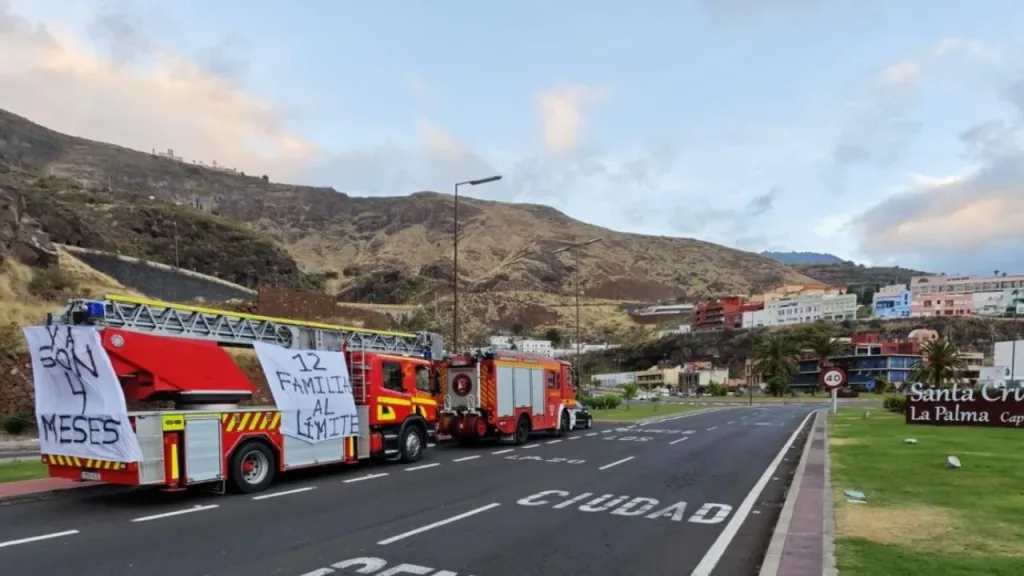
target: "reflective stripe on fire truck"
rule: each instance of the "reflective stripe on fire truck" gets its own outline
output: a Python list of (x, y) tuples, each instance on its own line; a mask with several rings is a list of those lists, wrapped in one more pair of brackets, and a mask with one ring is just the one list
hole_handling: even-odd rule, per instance
[(221, 421), (224, 423), (226, 432), (241, 432), (264, 431), (274, 430), (278, 428), (280, 423), (280, 412), (265, 411), (267, 412), (241, 412), (225, 413), (221, 415)]
[(377, 420), (382, 422), (383, 421), (392, 421), (397, 420), (397, 414), (394, 409), (389, 406), (378, 404), (377, 409)]
[(51, 455), (43, 455), (45, 463), (53, 465), (79, 467), (109, 470), (125, 470), (128, 466), (124, 463), (94, 459), (89, 459), (69, 456)]

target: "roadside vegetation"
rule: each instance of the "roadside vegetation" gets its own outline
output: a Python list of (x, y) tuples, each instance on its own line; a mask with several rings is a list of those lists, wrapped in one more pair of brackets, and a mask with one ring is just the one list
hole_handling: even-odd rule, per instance
[[(1007, 576), (1024, 574), (1024, 497), (1020, 497), (1020, 487), (1024, 482), (1024, 452), (1019, 451), (1020, 430), (1010, 429), (955, 427), (907, 426), (901, 413), (873, 410), (867, 418), (863, 408), (841, 409), (830, 426), (831, 471), (836, 500), (838, 569), (842, 575), (901, 576), (924, 573), (930, 576)], [(843, 489), (862, 491), (868, 502), (859, 505), (848, 501)], [(949, 455), (956, 455), (964, 466), (960, 469), (948, 469), (944, 463)], [(917, 444), (905, 443), (906, 438), (916, 438)]]
[(11, 462), (0, 463), (0, 483), (39, 479), (47, 477), (47, 468), (42, 462), (35, 460), (20, 460)]

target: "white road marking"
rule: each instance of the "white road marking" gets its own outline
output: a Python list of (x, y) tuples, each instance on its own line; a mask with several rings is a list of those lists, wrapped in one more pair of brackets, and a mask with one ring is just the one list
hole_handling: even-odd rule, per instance
[(612, 432), (614, 430), (605, 430), (600, 433), (604, 434), (607, 434)]
[(547, 442), (547, 444), (554, 444), (562, 442), (562, 440), (560, 439), (555, 439), (557, 440), (552, 440)]
[(486, 511), (494, 508), (500, 506), (500, 503), (495, 502), (467, 512), (406, 532), (378, 542), (377, 545), (385, 545), (434, 529)]
[(427, 446), (430, 447), (434, 447), (437, 445), (434, 443), (428, 443)]
[(698, 565), (691, 574), (691, 576), (710, 576), (716, 566), (723, 556), (745, 520), (750, 514), (754, 504), (779, 466), (785, 454), (793, 445), (800, 432), (814, 413), (812, 412), (807, 415), (788, 440), (742, 502), (729, 522), (709, 549)]
[(480, 455), (471, 455), (473, 456), (468, 456), (460, 458), (454, 459), (453, 462), (460, 462), (477, 459), (480, 458)]
[(427, 464), (412, 467), (404, 469), (407, 471), (415, 471), (435, 467), (440, 465), (440, 463), (431, 463)]
[(148, 516), (133, 519), (132, 522), (142, 522), (171, 517), (186, 514), (214, 509), (219, 507), (219, 505), (213, 505), (197, 506), (190, 508), (171, 512)]
[(713, 426), (709, 428), (708, 427), (707, 431), (712, 431), (716, 429), (717, 427), (718, 426)]
[(574, 437), (570, 437), (569, 440), (577, 440), (583, 438), (580, 436), (572, 436)]
[(282, 496), (306, 492), (317, 488), (314, 486), (307, 487), (301, 488), (262, 495), (252, 497), (252, 500), (262, 500)]
[(688, 440), (689, 436), (685, 436), (675, 440), (668, 443), (671, 445), (673, 445), (683, 441)]
[(301, 576), (327, 576), (336, 572), (332, 568), (322, 567), (310, 572), (304, 574)]
[(625, 458), (612, 463), (606, 465), (599, 468), (599, 470), (604, 470), (618, 465), (634, 459), (634, 455), (629, 457)]
[(587, 433), (586, 436), (589, 437), (595, 436), (599, 433), (593, 432), (591, 433)]
[(66, 531), (54, 533), (31, 537), (15, 540), (0, 542), (0, 548), (8, 547), (56, 538), (79, 534), (79, 530), (70, 530)]
[(509, 452), (513, 452), (515, 450), (512, 448), (508, 449), (505, 449), (492, 452), (492, 454), (498, 455), (500, 454), (504, 454)]
[(539, 447), (539, 444), (531, 444), (533, 445), (528, 445), (523, 447), (523, 449), (527, 449)]
[(754, 425), (761, 426), (771, 426), (772, 424), (773, 423), (765, 422), (758, 422)]
[(352, 483), (381, 477), (389, 475), (389, 473), (381, 473), (377, 474), (370, 474), (365, 476), (349, 479), (344, 481), (344, 483)]
[(734, 423), (736, 421), (728, 421), (727, 424), (731, 424), (730, 425)]

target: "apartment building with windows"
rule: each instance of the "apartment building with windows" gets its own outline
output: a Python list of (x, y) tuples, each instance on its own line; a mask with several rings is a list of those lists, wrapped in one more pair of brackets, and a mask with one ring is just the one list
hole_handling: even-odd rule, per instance
[(981, 277), (983, 276), (965, 276), (949, 277), (941, 275), (912, 277), (910, 286), (912, 315), (918, 316), (931, 315), (959, 316), (977, 314), (1000, 315), (1024, 313), (1024, 275)]
[(907, 286), (902, 284), (896, 284), (881, 287), (873, 296), (872, 309), (872, 316), (879, 318), (895, 318), (908, 317), (912, 315), (911, 293)]
[(694, 325), (697, 330), (712, 330), (730, 328), (742, 328), (742, 313), (746, 305), (742, 296), (729, 296), (716, 300), (712, 300), (698, 303), (695, 309), (695, 320)]
[(764, 312), (764, 321), (766, 326), (788, 325), (812, 322), (821, 320), (832, 321), (852, 320), (856, 318), (857, 304), (857, 296), (853, 294), (814, 294), (796, 297), (776, 299), (766, 302)]

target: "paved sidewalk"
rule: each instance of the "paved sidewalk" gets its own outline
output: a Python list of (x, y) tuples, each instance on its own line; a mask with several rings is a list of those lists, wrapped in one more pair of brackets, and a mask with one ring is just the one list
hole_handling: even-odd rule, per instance
[(78, 482), (61, 478), (45, 478), (41, 479), (0, 483), (0, 504), (5, 500), (37, 495), (70, 489), (97, 485), (102, 484), (97, 482)]
[(760, 572), (760, 576), (832, 576), (836, 574), (834, 555), (834, 506), (831, 483), (828, 474), (827, 429), (827, 409), (817, 413), (799, 465), (796, 471)]

